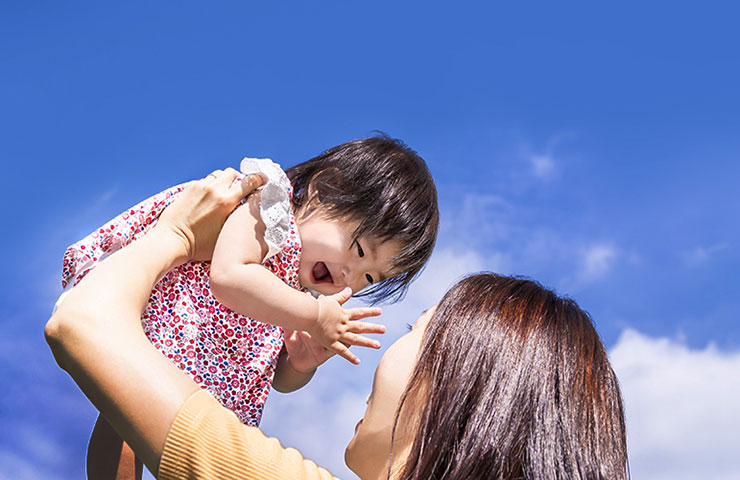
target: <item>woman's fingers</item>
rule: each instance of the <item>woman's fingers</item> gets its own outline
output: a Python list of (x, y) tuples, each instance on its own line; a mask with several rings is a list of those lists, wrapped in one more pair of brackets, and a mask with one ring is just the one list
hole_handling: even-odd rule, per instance
[(255, 190), (266, 183), (267, 180), (264, 175), (259, 173), (246, 176), (237, 182), (236, 180), (240, 173), (231, 167), (224, 170), (216, 170), (206, 176), (204, 182), (207, 187), (213, 188), (215, 193), (221, 195), (226, 203), (237, 203), (243, 198), (247, 196)]
[(207, 185), (214, 190), (215, 193), (223, 195), (228, 195), (230, 187), (232, 186), (239, 173), (231, 167), (224, 170), (216, 170), (210, 174), (204, 179)]
[(226, 218), (238, 204), (241, 199), (263, 183), (264, 179), (258, 175), (249, 176), (245, 182), (234, 182), (240, 173), (230, 167), (225, 170), (215, 170), (201, 180), (190, 182), (174, 202), (163, 211), (159, 219), (160, 228), (168, 228), (182, 238), (186, 248), (188, 258), (192, 260), (207, 260), (211, 257), (216, 239)]
[(233, 168), (227, 168), (225, 171), (217, 170), (211, 174), (216, 178), (216, 182), (219, 187), (224, 186), (222, 187), (229, 188), (239, 173)]
[(252, 174), (242, 178), (240, 182), (236, 182), (232, 184), (232, 189), (230, 193), (235, 196), (238, 200), (249, 195), (255, 190), (268, 182), (267, 181), (263, 174)]
[(214, 180), (218, 179), (220, 173), (222, 173), (222, 170), (218, 169), (217, 169), (207, 175), (204, 179), (205, 180)]

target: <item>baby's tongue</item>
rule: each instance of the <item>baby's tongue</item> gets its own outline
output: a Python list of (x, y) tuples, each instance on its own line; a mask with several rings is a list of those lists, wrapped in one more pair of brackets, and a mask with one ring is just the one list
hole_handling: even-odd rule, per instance
[(329, 271), (324, 262), (318, 262), (314, 265), (313, 272), (314, 278), (318, 281), (326, 280), (329, 275)]

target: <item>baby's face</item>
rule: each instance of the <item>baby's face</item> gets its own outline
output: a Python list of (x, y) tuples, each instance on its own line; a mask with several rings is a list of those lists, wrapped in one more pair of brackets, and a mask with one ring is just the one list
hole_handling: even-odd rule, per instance
[(362, 237), (356, 240), (353, 236), (357, 223), (338, 219), (329, 220), (315, 213), (306, 218), (296, 219), (302, 246), (298, 275), (301, 286), (328, 296), (337, 293), (349, 286), (355, 293), (371, 283), (376, 283), (392, 275), (392, 259), (400, 252), (400, 246), (392, 241), (381, 242), (372, 237)]

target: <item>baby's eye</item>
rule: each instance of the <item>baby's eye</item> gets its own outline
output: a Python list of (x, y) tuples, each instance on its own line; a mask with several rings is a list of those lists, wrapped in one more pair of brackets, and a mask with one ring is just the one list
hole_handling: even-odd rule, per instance
[(359, 242), (356, 242), (358, 253), (359, 257), (364, 257), (364, 252)]
[(407, 323), (406, 322), (406, 327), (409, 332), (411, 331), (413, 327), (412, 326), (411, 324)]
[(365, 276), (369, 284), (375, 283), (374, 282), (373, 277), (369, 274), (366, 274)]

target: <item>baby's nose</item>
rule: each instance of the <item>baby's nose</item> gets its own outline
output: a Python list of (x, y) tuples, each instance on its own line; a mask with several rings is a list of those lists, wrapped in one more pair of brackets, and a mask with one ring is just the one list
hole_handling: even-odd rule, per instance
[(357, 279), (357, 275), (355, 270), (349, 266), (345, 266), (342, 271), (343, 279), (345, 286), (353, 286)]

